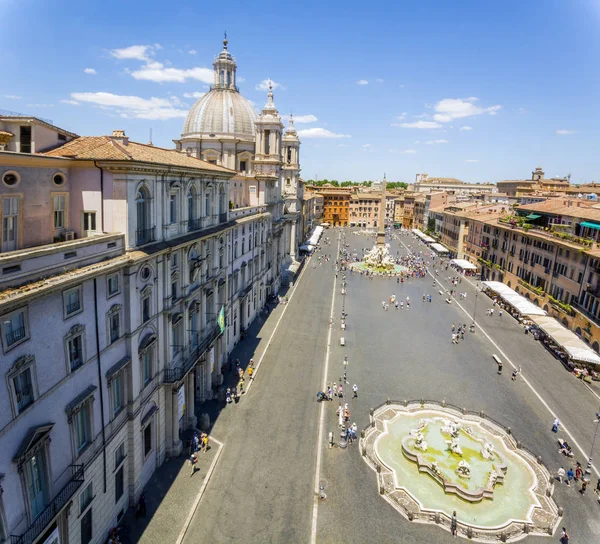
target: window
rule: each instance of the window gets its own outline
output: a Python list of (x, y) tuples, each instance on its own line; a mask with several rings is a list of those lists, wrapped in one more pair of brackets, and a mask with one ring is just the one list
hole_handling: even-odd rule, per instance
[(72, 336), (68, 338), (66, 343), (67, 347), (67, 361), (70, 371), (73, 371), (82, 365), (84, 361), (83, 352), (83, 332), (81, 332)]
[(137, 239), (138, 244), (144, 243), (150, 241), (150, 233), (147, 232), (150, 227), (150, 195), (148, 191), (145, 187), (141, 187), (138, 191), (136, 197), (136, 203)]
[(153, 376), (153, 348), (151, 347), (145, 351), (141, 358), (142, 374), (142, 380), (144, 387), (152, 380)]
[(177, 278), (172, 281), (171, 288), (171, 297), (173, 302), (177, 300), (178, 296), (178, 288), (177, 290), (178, 284)]
[(76, 451), (79, 455), (92, 441), (91, 432), (91, 403), (87, 403), (82, 406), (80, 410), (75, 413), (73, 417), (75, 444)]
[(2, 200), (2, 251), (12, 251), (17, 249), (19, 225), (19, 217), (20, 201), (19, 197), (7, 197)]
[(140, 276), (143, 281), (147, 281), (150, 277), (151, 273), (151, 271), (149, 267), (144, 267), (141, 271)]
[(265, 130), (264, 133), (264, 150), (265, 155), (269, 155), (270, 153), (270, 130)]
[(89, 508), (85, 513), (81, 519), (81, 535), (80, 540), (81, 544), (89, 544), (92, 540), (92, 526), (93, 528), (92, 519), (92, 508)]
[(79, 515), (82, 515), (87, 507), (91, 502), (93, 498), (93, 482), (89, 482), (91, 483), (80, 493), (79, 499), (80, 511)]
[(172, 330), (172, 359), (175, 359), (180, 352), (182, 351), (183, 347), (183, 339), (182, 328), (183, 320), (180, 320), (173, 325)]
[(210, 194), (208, 193), (206, 193), (205, 198), (205, 214), (207, 217), (211, 215), (211, 205)]
[(145, 458), (149, 455), (152, 450), (152, 426), (150, 422), (145, 428), (143, 433), (144, 437), (144, 458)]
[(62, 229), (66, 228), (66, 207), (67, 195), (53, 195), (53, 221), (54, 229)]
[(115, 474), (115, 503), (117, 503), (124, 493), (124, 466), (121, 466)]
[(6, 350), (15, 346), (28, 338), (26, 309), (21, 309), (15, 311), (10, 314), (1, 317), (2, 337), (5, 349)]
[(32, 149), (31, 143), (32, 139), (32, 126), (20, 126), (20, 152), (25, 153), (31, 153)]
[(177, 222), (177, 194), (170, 194), (169, 203), (169, 221), (172, 225), (173, 224)]
[(11, 187), (15, 187), (20, 181), (20, 175), (15, 171), (6, 171), (2, 176), (2, 181), (6, 186)]
[(79, 313), (83, 310), (82, 299), (82, 286), (78, 286), (78, 287), (64, 291), (63, 293), (64, 317), (67, 318)]
[(65, 182), (66, 179), (64, 174), (59, 172), (59, 173), (54, 174), (52, 178), (53, 183), (57, 186), (62, 186)]
[(115, 457), (114, 461), (115, 463), (115, 471), (119, 467), (125, 458), (126, 457), (125, 452), (125, 442), (122, 442), (119, 446), (115, 451)]
[(151, 303), (150, 292), (142, 297), (141, 301), (142, 317), (142, 323), (145, 323), (150, 320), (151, 316)]
[(96, 212), (83, 212), (83, 231), (96, 231)]
[(118, 273), (107, 275), (107, 299), (120, 293), (120, 278)]
[(24, 464), (24, 468), (25, 480), (27, 488), (27, 496), (29, 503), (31, 518), (34, 519), (42, 512), (48, 502), (49, 488), (48, 490), (46, 463), (46, 451), (43, 447)]
[(30, 405), (34, 402), (34, 392), (33, 388), (31, 368), (29, 367), (23, 370), (13, 378), (13, 384), (16, 400), (18, 413), (20, 413), (26, 409)]
[(171, 265), (172, 269), (176, 269), (178, 266), (178, 254), (175, 252), (173, 252), (171, 256)]
[(241, 172), (245, 172), (247, 168), (246, 166), (246, 162), (245, 160), (241, 160), (240, 163), (240, 170)]
[(111, 344), (120, 338), (120, 311), (116, 311), (109, 316), (109, 340)]
[(124, 391), (125, 383), (124, 385), (125, 376), (125, 372), (121, 372), (111, 381), (111, 389), (112, 405), (113, 417), (120, 413), (124, 406), (125, 396)]

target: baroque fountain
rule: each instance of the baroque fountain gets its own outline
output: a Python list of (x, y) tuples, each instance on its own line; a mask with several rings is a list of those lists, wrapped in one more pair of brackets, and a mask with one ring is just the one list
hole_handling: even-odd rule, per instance
[(522, 448), (509, 431), (491, 421), (482, 414), (475, 414), (447, 407), (446, 403), (416, 402), (393, 403), (389, 401), (373, 412), (371, 426), (366, 429), (361, 441), (361, 452), (367, 463), (376, 470), (380, 494), (397, 510), (411, 521), (437, 524), (449, 530), (452, 513), (456, 511), (459, 535), (480, 541), (514, 541), (531, 534), (553, 535), (563, 513), (552, 499), (553, 484), (549, 473), (540, 460)]

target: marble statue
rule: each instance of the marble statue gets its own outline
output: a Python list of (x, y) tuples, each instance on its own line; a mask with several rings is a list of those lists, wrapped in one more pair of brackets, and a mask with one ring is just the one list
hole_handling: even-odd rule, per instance
[(470, 477), (470, 467), (469, 463), (465, 460), (464, 459), (459, 462), (456, 472), (459, 476), (459, 477), (468, 478)]
[(498, 473), (494, 470), (492, 469), (489, 474), (488, 483), (492, 488), (496, 485), (498, 477)]
[(493, 458), (494, 456), (494, 446), (488, 442), (485, 442), (480, 453), (484, 459), (489, 460)]
[(424, 438), (423, 434), (419, 431), (412, 431), (410, 432), (415, 434), (414, 435), (415, 447), (419, 450), (423, 451), (427, 451), (427, 443), (424, 439)]
[(453, 436), (451, 440), (445, 442), (448, 446), (448, 448), (451, 452), (462, 456), (463, 453), (461, 448), (460, 448), (458, 436)]
[(441, 431), (444, 434), (448, 434), (454, 437), (458, 437), (461, 426), (457, 421), (453, 422), (447, 419), (444, 419), (443, 422), (444, 425)]
[(395, 261), (389, 253), (389, 244), (381, 245), (377, 244), (369, 251), (364, 256), (363, 262), (369, 267), (393, 271), (395, 268)]

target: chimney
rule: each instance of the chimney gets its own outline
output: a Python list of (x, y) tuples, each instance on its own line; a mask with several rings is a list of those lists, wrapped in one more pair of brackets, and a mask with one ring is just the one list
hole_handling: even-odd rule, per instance
[(124, 130), (113, 130), (111, 138), (116, 141), (124, 145), (128, 145), (128, 141), (129, 141), (128, 137), (126, 137), (125, 132)]

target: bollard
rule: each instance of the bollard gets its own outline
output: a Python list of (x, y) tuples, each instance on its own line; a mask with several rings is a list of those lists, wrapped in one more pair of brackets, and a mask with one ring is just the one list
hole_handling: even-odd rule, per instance
[(387, 405), (391, 404), (391, 402), (390, 398), (387, 398), (386, 403)]
[(511, 435), (512, 433), (511, 427), (507, 427), (506, 431), (508, 435)]
[(462, 409), (463, 416), (464, 415), (468, 414), (467, 413), (467, 410), (464, 406)]
[(528, 523), (525, 523), (523, 528), (523, 532), (526, 534), (529, 534), (531, 529)]
[(408, 517), (409, 521), (413, 521), (414, 519), (414, 514), (411, 510), (409, 513), (408, 511)]
[(423, 400), (425, 399), (421, 399), (420, 404), (422, 409), (423, 408), (424, 408), (425, 401)]
[(516, 445), (517, 449), (521, 449), (522, 447), (522, 445), (520, 441), (518, 440)]
[(374, 409), (372, 408), (370, 408), (370, 416), (372, 417), (374, 414)]
[(435, 523), (438, 524), (441, 522), (441, 517), (439, 512), (436, 512), (435, 515), (434, 520), (435, 518)]
[(379, 488), (379, 492), (382, 496), (385, 493), (385, 489), (383, 485), (380, 485)]
[(378, 464), (377, 466), (377, 470), (376, 468), (378, 474), (382, 473), (381, 472), (381, 465)]
[(404, 407), (407, 407), (408, 405), (408, 400), (405, 399), (404, 402)]
[(479, 412), (479, 417), (483, 419), (485, 419), (485, 413), (482, 411)]
[(473, 531), (471, 527), (468, 527), (467, 530), (467, 537), (470, 539), (474, 538), (473, 537)]
[(363, 429), (361, 429), (360, 434), (361, 438), (364, 438), (365, 436), (365, 430)]
[(445, 408), (447, 404), (445, 397), (442, 401), (441, 405)]
[(537, 457), (537, 460), (538, 464), (542, 464), (542, 458), (539, 454)]
[(546, 493), (545, 493), (547, 497), (550, 497), (552, 493), (552, 489), (551, 487), (547, 487), (546, 489)]
[(363, 457), (366, 457), (366, 447), (363, 446), (361, 450), (361, 453)]
[(502, 532), (500, 535), (500, 541), (502, 542), (506, 542), (507, 538), (507, 536), (505, 532)]
[(563, 517), (564, 513), (564, 509), (562, 507), (558, 507), (558, 512), (557, 512), (559, 517)]
[(547, 531), (546, 531), (548, 535), (553, 535), (553, 528), (552, 526), (548, 526)]

